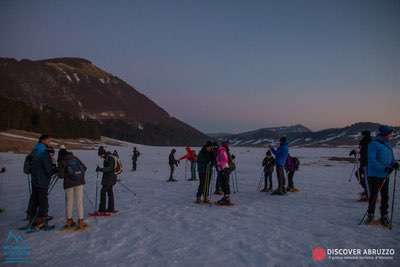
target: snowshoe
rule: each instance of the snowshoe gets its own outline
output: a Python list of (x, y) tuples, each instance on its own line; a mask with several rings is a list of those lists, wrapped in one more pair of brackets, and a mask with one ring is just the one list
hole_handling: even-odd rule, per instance
[(88, 224), (85, 223), (83, 219), (79, 219), (76, 227), (76, 230), (80, 230), (81, 231), (86, 229), (87, 227), (88, 229)]
[(46, 224), (38, 226), (32, 227), (31, 227), (28, 229), (26, 231), (27, 234), (36, 232), (41, 231), (50, 231), (54, 229), (55, 229), (55, 225), (48, 225), (46, 222)]
[(72, 220), (74, 219), (67, 219), (66, 223), (63, 228), (65, 230), (73, 229), (76, 225), (76, 223)]
[(368, 214), (366, 219), (365, 220), (365, 224), (369, 225), (370, 224), (374, 221), (374, 215), (372, 214)]
[(108, 217), (112, 215), (113, 214), (108, 212), (102, 211), (97, 211), (95, 212), (87, 214), (91, 217)]
[(387, 215), (384, 216), (380, 218), (380, 223), (381, 223), (383, 227), (390, 227), (391, 225), (391, 223)]

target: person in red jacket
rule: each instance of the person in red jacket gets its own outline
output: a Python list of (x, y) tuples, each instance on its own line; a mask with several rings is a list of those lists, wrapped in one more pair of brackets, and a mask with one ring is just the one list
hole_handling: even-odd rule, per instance
[(196, 165), (197, 157), (196, 152), (189, 147), (186, 147), (186, 154), (178, 160), (180, 161), (184, 159), (188, 160), (190, 162), (191, 178), (192, 179), (188, 179), (192, 181), (197, 180), (196, 175)]

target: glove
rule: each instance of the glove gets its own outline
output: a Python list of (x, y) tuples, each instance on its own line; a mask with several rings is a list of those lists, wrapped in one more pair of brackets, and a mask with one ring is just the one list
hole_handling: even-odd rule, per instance
[(356, 150), (352, 150), (351, 152), (350, 150), (349, 156), (356, 156), (357, 153)]
[(96, 172), (102, 172), (102, 168), (101, 168), (98, 166), (97, 165)]
[(386, 167), (385, 170), (386, 173), (391, 174), (393, 171), (394, 169), (391, 165), (390, 167)]
[(392, 164), (392, 168), (395, 170), (398, 170), (400, 166), (400, 164), (397, 162), (396, 162)]

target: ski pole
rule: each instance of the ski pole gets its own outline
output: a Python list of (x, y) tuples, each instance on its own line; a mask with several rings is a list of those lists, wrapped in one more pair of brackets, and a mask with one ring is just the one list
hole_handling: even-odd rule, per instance
[[(389, 177), (385, 177), (384, 181), (383, 182), (378, 189), (378, 191), (376, 195), (374, 201), (373, 199), (373, 203), (376, 203), (376, 201), (381, 190), (385, 184), (388, 178)], [(358, 224), (359, 225), (361, 225), (364, 221), (364, 220), (368, 213), (368, 208), (370, 207), (368, 207), (362, 218)]]
[(52, 193), (51, 192), (54, 188), (59, 179), (59, 178), (57, 175), (55, 179), (54, 177), (53, 184), (52, 182), (51, 186), (48, 191), (48, 194)]
[(393, 215), (394, 210), (395, 198), (396, 185), (397, 175), (397, 170), (395, 170), (394, 175), (393, 189), (392, 198), (391, 212), (390, 219), (390, 223), (389, 228), (391, 231), (392, 227)]
[(209, 190), (208, 185), (210, 173), (210, 170), (209, 165), (207, 165), (206, 170), (206, 175), (203, 187), (203, 195), (208, 198)]
[(236, 189), (236, 191), (239, 192), (238, 183), (238, 179), (237, 172), (235, 169), (234, 173), (235, 177)]
[(357, 167), (357, 163), (354, 163), (353, 168), (351, 172), (350, 176), (348, 180), (348, 182), (351, 182), (353, 175), (354, 174)]

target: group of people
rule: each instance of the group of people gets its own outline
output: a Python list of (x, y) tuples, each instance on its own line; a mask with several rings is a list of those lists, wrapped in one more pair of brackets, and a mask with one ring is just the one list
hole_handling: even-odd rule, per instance
[[(42, 229), (48, 227), (48, 221), (52, 219), (48, 214), (49, 205), (48, 196), (58, 179), (62, 179), (65, 193), (66, 205), (66, 219), (65, 228), (85, 229), (88, 225), (84, 222), (84, 210), (83, 205), (86, 165), (64, 146), (60, 146), (56, 160), (50, 136), (42, 135), (30, 154), (26, 157), (24, 165), (24, 172), (30, 175), (30, 187), (31, 191), (27, 213), (27, 218), (31, 227)], [(356, 158), (358, 163), (356, 174), (363, 190), (361, 194), (361, 201), (368, 201), (365, 223), (370, 223), (374, 220), (374, 216), (377, 197), (381, 194), (380, 220), (381, 224), (387, 226), (392, 222), (388, 216), (389, 184), (389, 178), (392, 172), (399, 169), (399, 163), (395, 161), (390, 141), (393, 135), (393, 129), (387, 126), (381, 126), (377, 135), (374, 139), (369, 131), (363, 131), (358, 151), (353, 150), (349, 153)], [(186, 154), (178, 159), (175, 158), (176, 149), (172, 149), (168, 161), (170, 168), (170, 178), (166, 181), (177, 181), (174, 177), (174, 171), (181, 160), (187, 160), (190, 164), (190, 180), (197, 180), (197, 174), (199, 179), (195, 203), (210, 203), (210, 184), (212, 177), (216, 176), (215, 194), (223, 196), (215, 203), (221, 205), (232, 205), (230, 197), (230, 175), (236, 170), (235, 157), (230, 151), (229, 144), (225, 142), (218, 144), (214, 142), (208, 141), (202, 147), (198, 154), (190, 147), (186, 147)], [(287, 139), (282, 137), (277, 148), (270, 146), (262, 163), (264, 183), (264, 187), (260, 192), (270, 192), (274, 195), (283, 195), (289, 192), (294, 192), (298, 191), (293, 182), (294, 175), (300, 164), (298, 158), (290, 156)], [(118, 176), (122, 171), (122, 167), (117, 150), (112, 153), (107, 151), (101, 146), (98, 150), (99, 161), (96, 170), (97, 174), (102, 173), (100, 196), (100, 202), (97, 210), (97, 179), (96, 183), (96, 203), (94, 216), (101, 216), (105, 213), (116, 213), (113, 188), (118, 180)], [(132, 152), (132, 171), (136, 171), (137, 163), (140, 153), (135, 146)], [(277, 186), (273, 191), (273, 173), (276, 168)], [(77, 221), (73, 221), (73, 209), (74, 203), (76, 201)], [(1, 172), (5, 171), (4, 167)]]
[(359, 144), (359, 151), (353, 150), (350, 153), (351, 156), (355, 156), (359, 164), (356, 174), (362, 189), (360, 201), (368, 201), (368, 207), (366, 215), (365, 223), (370, 225), (374, 220), (376, 203), (379, 193), (381, 197), (380, 214), (380, 223), (384, 226), (388, 226), (391, 224), (391, 220), (388, 215), (389, 201), (389, 188), (390, 176), (392, 172), (399, 169), (399, 163), (395, 161), (393, 150), (390, 144), (394, 132), (393, 128), (386, 126), (381, 126), (376, 137), (372, 139), (370, 131), (362, 131), (362, 138)]
[[(41, 135), (37, 143), (30, 154), (26, 158), (24, 164), (24, 171), (30, 178), (30, 197), (27, 212), (28, 227), (36, 229), (46, 229), (48, 226), (48, 221), (52, 219), (48, 214), (49, 206), (48, 195), (54, 187), (58, 180), (62, 178), (66, 202), (65, 208), (66, 220), (64, 228), (69, 229), (84, 229), (88, 226), (84, 219), (84, 207), (83, 203), (84, 195), (85, 175), (87, 168), (84, 163), (63, 145), (60, 147), (57, 158), (55, 158), (55, 151), (51, 145), (51, 138), (47, 135)], [(94, 216), (106, 213), (115, 213), (114, 197), (113, 188), (117, 181), (117, 176), (122, 170), (122, 166), (119, 160), (117, 150), (112, 153), (107, 151), (101, 146), (98, 150), (99, 162), (95, 172), (102, 173), (99, 208), (94, 214)], [(134, 147), (134, 154), (132, 158), (135, 169), (139, 153)], [(77, 217), (77, 221), (73, 221), (73, 210), (74, 202), (76, 203)], [(97, 202), (94, 208), (97, 209)]]
[[(267, 151), (265, 157), (262, 162), (264, 177), (264, 187), (260, 192), (268, 192), (272, 191), (272, 195), (283, 195), (289, 192), (295, 192), (299, 191), (294, 185), (293, 179), (295, 173), (299, 168), (300, 162), (298, 158), (292, 157), (289, 153), (288, 145), (286, 137), (281, 137), (279, 146), (275, 149), (273, 146), (270, 146), (270, 150)], [(275, 167), (276, 169), (277, 179), (278, 185), (276, 190), (272, 190), (273, 186), (272, 178), (273, 174)], [(286, 187), (286, 183), (285, 170), (288, 180), (288, 186)]]

